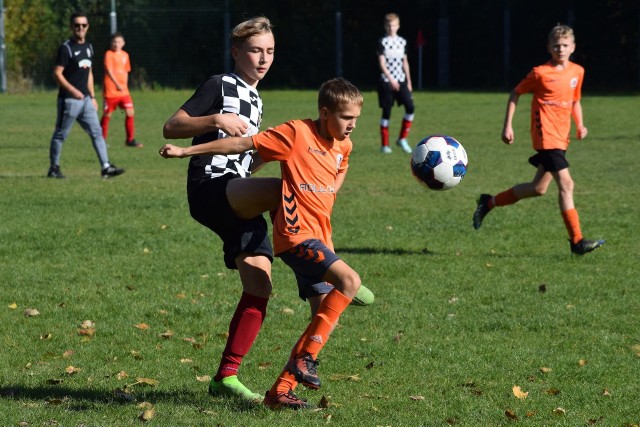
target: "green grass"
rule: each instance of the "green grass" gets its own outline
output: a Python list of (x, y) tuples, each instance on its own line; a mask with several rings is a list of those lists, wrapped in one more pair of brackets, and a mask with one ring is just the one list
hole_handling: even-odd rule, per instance
[[(55, 93), (0, 96), (0, 188), (2, 212), (0, 230), (0, 424), (115, 426), (140, 425), (141, 402), (149, 402), (157, 410), (149, 425), (269, 426), (274, 425), (416, 426), (589, 425), (623, 426), (640, 424), (638, 409), (640, 357), (639, 237), (640, 188), (634, 178), (639, 159), (638, 97), (584, 96), (583, 106), (590, 137), (572, 143), (568, 156), (576, 185), (575, 198), (586, 237), (608, 239), (605, 247), (583, 257), (571, 256), (553, 187), (544, 197), (492, 212), (478, 232), (470, 225), (476, 197), (482, 192), (494, 193), (531, 178), (528, 98), (522, 99), (515, 119), (516, 145), (507, 148), (499, 139), (507, 93), (417, 93), (412, 141), (432, 133), (449, 133), (463, 142), (470, 159), (468, 175), (458, 187), (445, 193), (423, 190), (410, 175), (407, 156), (398, 149), (386, 156), (379, 154), (377, 101), (374, 93), (365, 93), (365, 106), (356, 131), (350, 171), (333, 213), (335, 248), (377, 295), (373, 307), (350, 307), (321, 355), (322, 391), (299, 391), (314, 403), (327, 396), (331, 407), (317, 412), (278, 412), (207, 397), (206, 384), (196, 378), (214, 373), (240, 289), (237, 273), (224, 269), (219, 240), (189, 217), (184, 191), (187, 160), (164, 160), (158, 156), (164, 122), (191, 92), (134, 92), (137, 114), (137, 139), (146, 145), (141, 150), (124, 147), (123, 117), (116, 113), (112, 120), (109, 153), (113, 162), (128, 170), (121, 178), (101, 181), (97, 159), (87, 137), (76, 124), (64, 148), (61, 164), (67, 180), (46, 180), (49, 139), (54, 127)], [(239, 375), (254, 391), (266, 390), (276, 378), (290, 348), (308, 321), (308, 308), (298, 297), (292, 273), (279, 261), (274, 262), (274, 293), (265, 325)], [(264, 92), (264, 128), (292, 118), (315, 117), (315, 92)], [(94, 321), (96, 334), (90, 339), (77, 332), (84, 320)], [(402, 109), (393, 109), (391, 135), (396, 135)], [(515, 384), (530, 394), (519, 401), (511, 390)], [(278, 175), (277, 165), (271, 165), (260, 175)], [(136, 384), (138, 377), (156, 380), (156, 385)], [(125, 388), (135, 403), (114, 394)], [(32, 307), (41, 313), (29, 318), (22, 313)], [(158, 336), (169, 329), (174, 335), (167, 340)], [(510, 409), (519, 419), (511, 421), (504, 413)], [(81, 370), (74, 374), (64, 373), (69, 365)], [(150, 329), (135, 328), (145, 322)]]

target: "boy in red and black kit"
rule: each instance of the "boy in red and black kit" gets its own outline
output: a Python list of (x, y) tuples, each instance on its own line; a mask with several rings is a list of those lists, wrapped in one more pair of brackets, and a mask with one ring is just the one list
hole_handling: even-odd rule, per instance
[(522, 199), (541, 196), (545, 194), (551, 181), (555, 180), (559, 189), (559, 205), (562, 217), (569, 234), (571, 252), (580, 255), (593, 251), (604, 244), (605, 240), (588, 240), (583, 237), (577, 211), (574, 205), (573, 194), (574, 183), (569, 172), (569, 164), (564, 156), (568, 147), (572, 117), (576, 125), (578, 140), (587, 137), (587, 129), (584, 125), (581, 103), (581, 90), (585, 69), (569, 60), (575, 49), (575, 39), (573, 29), (565, 25), (557, 25), (550, 32), (548, 38), (548, 50), (551, 55), (551, 60), (545, 64), (534, 68), (516, 87), (510, 95), (501, 139), (508, 144), (512, 144), (514, 140), (512, 122), (519, 96), (524, 93), (533, 93), (531, 112), (531, 136), (536, 154), (528, 160), (537, 170), (532, 182), (519, 184), (494, 196), (482, 194), (479, 199), (473, 219), (474, 228), (479, 229), (485, 216), (494, 208), (513, 204)]

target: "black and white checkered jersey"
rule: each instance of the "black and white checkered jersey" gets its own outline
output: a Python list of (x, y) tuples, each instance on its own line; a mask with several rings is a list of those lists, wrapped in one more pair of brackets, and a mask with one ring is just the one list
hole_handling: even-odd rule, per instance
[[(236, 75), (231, 73), (212, 76), (200, 85), (192, 96), (181, 108), (192, 117), (198, 117), (221, 113), (231, 113), (236, 114), (249, 125), (249, 129), (245, 137), (258, 133), (262, 117), (263, 104), (257, 90), (246, 83)], [(189, 162), (188, 179), (197, 181), (216, 178), (228, 173), (242, 177), (250, 176), (250, 167), (252, 162), (251, 150), (241, 154), (233, 155), (207, 155), (193, 156)], [(197, 145), (228, 136), (221, 130), (193, 137), (192, 145)]]
[[(406, 77), (403, 68), (403, 61), (406, 51), (407, 42), (403, 37), (397, 36), (394, 37), (386, 36), (379, 40), (377, 53), (384, 56), (386, 67), (391, 75), (396, 81), (401, 82), (405, 81)], [(381, 79), (386, 82), (389, 81), (385, 75), (381, 72)]]

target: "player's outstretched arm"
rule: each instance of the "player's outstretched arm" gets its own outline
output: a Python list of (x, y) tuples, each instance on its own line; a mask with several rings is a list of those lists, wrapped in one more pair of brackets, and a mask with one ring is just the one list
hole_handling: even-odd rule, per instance
[(254, 148), (251, 137), (230, 137), (211, 141), (206, 143), (185, 147), (181, 147), (170, 144), (166, 144), (159, 150), (159, 154), (165, 158), (181, 158), (199, 155), (218, 155), (239, 154)]
[(191, 138), (200, 135), (216, 131), (221, 130), (230, 136), (240, 136), (245, 135), (248, 131), (248, 126), (237, 114), (215, 114), (207, 116), (197, 117), (190, 116), (184, 110), (180, 109), (173, 116), (168, 119), (163, 128), (163, 136), (167, 139), (174, 139)]

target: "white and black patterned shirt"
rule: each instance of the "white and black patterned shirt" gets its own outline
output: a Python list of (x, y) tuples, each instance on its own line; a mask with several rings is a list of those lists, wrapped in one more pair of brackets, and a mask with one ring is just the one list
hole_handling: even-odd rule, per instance
[[(192, 117), (198, 117), (221, 113), (231, 113), (236, 114), (249, 125), (249, 130), (244, 136), (254, 135), (258, 132), (262, 117), (263, 104), (257, 90), (240, 79), (236, 74), (228, 74), (214, 75), (201, 84), (192, 96), (181, 108)], [(250, 175), (250, 167), (252, 162), (251, 150), (241, 154), (229, 155), (207, 155), (193, 156), (190, 161), (188, 175), (189, 179), (197, 181), (216, 178), (228, 174), (246, 177)], [(197, 145), (229, 136), (221, 130), (193, 137), (192, 145)]]
[[(406, 78), (403, 68), (403, 62), (406, 51), (407, 42), (403, 37), (397, 36), (394, 37), (386, 36), (380, 39), (379, 42), (377, 51), (378, 55), (383, 55), (385, 59), (385, 64), (387, 69), (393, 78), (398, 82), (403, 82)], [(381, 72), (381, 79), (385, 82), (389, 82), (389, 79)]]

